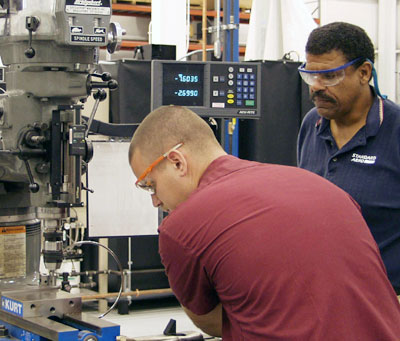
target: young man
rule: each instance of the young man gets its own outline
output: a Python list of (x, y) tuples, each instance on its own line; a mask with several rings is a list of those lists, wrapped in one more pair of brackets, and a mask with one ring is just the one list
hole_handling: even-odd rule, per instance
[(155, 207), (161, 207), (170, 213), (159, 226), (159, 248), (172, 290), (193, 322), (206, 333), (228, 340), (364, 340), (398, 340), (400, 336), (400, 306), (388, 279), (377, 246), (354, 201), (348, 194), (321, 177), (299, 168), (265, 164), (242, 160), (226, 154), (216, 140), (210, 127), (200, 117), (184, 107), (169, 106), (156, 109), (144, 119), (134, 134), (129, 151), (129, 161), (137, 180), (136, 185), (150, 192)]
[[(306, 63), (299, 68), (300, 74), (309, 86), (310, 96), (316, 105), (303, 120), (298, 139), (298, 165), (324, 177), (348, 192), (361, 207), (362, 213), (378, 245), (391, 282), (400, 295), (400, 107), (380, 95), (374, 65), (374, 49), (371, 41), (363, 29), (347, 23), (337, 22), (317, 28), (310, 34), (306, 47)], [(375, 87), (368, 85), (372, 77), (375, 82)]]

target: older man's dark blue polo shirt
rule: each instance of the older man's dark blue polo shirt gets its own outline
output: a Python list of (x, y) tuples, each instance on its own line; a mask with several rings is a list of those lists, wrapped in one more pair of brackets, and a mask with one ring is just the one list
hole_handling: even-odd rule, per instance
[[(376, 96), (368, 115), (366, 123), (348, 143), (339, 150), (331, 133), (329, 121), (319, 116), (315, 107), (310, 111), (303, 120), (298, 139), (298, 163), (299, 167), (312, 171), (324, 177), (348, 192), (361, 206), (362, 213), (378, 245), (390, 279), (393, 286), (400, 290), (400, 107), (389, 100), (381, 100)], [(380, 102), (383, 106), (380, 111)]]

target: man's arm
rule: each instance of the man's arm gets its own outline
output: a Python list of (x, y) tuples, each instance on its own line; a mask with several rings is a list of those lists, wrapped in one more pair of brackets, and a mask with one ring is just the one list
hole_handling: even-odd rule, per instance
[(185, 312), (193, 322), (196, 326), (204, 332), (212, 336), (218, 337), (222, 337), (222, 305), (220, 302), (213, 310), (206, 314), (202, 315), (197, 315), (193, 313), (189, 310), (182, 306)]

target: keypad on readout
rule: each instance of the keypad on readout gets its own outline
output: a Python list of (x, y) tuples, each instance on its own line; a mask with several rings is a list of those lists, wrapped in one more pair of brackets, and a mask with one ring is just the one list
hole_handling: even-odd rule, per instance
[(255, 106), (256, 92), (256, 67), (237, 67), (236, 70), (233, 66), (229, 66), (227, 76), (223, 75), (213, 75), (213, 83), (224, 83), (228, 85), (227, 90), (217, 89), (212, 89), (212, 106), (216, 107), (224, 104), (217, 101), (223, 98), (228, 107), (233, 105), (239, 107), (250, 108)]

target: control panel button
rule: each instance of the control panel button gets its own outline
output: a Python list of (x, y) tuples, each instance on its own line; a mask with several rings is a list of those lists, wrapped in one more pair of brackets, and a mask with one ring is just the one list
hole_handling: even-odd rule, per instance
[(228, 70), (231, 74), (234, 70), (234, 69), (231, 65), (228, 69)]
[(234, 100), (232, 99), (228, 99), (227, 102), (229, 104), (233, 104), (234, 102)]
[(229, 79), (233, 79), (234, 78), (234, 74), (233, 73), (229, 73), (228, 76)]
[(228, 83), (229, 86), (233, 86), (234, 85), (234, 81), (233, 80), (229, 80)]
[(254, 100), (255, 99), (255, 95), (254, 94), (250, 94), (249, 97), (249, 99), (253, 99)]
[(219, 96), (225, 96), (225, 91), (224, 90), (220, 90), (219, 92)]
[(247, 70), (245, 70), (249, 73), (252, 73), (253, 71), (253, 69), (251, 68), (247, 68)]
[(242, 99), (242, 93), (238, 93), (237, 96), (238, 99)]
[(255, 81), (250, 81), (249, 84), (251, 86), (255, 86)]
[(250, 93), (254, 93), (255, 91), (254, 87), (250, 87), (249, 90)]
[(217, 83), (219, 81), (219, 77), (217, 76), (213, 76), (213, 82)]
[(225, 82), (225, 76), (220, 76), (219, 78), (220, 82)]
[(217, 90), (213, 90), (213, 96), (215, 97), (219, 96), (219, 91)]
[(249, 92), (249, 88), (245, 87), (243, 87), (243, 91), (244, 93), (248, 93)]
[(242, 80), (237, 80), (237, 86), (242, 86)]
[(243, 99), (248, 99), (249, 98), (248, 94), (243, 94)]
[(250, 78), (251, 80), (255, 80), (255, 74), (250, 74)]
[(245, 80), (249, 79), (249, 74), (245, 73), (244, 75), (243, 73), (243, 79), (245, 79)]
[(237, 79), (242, 79), (243, 78), (243, 74), (239, 73), (238, 75), (237, 73)]
[(244, 73), (245, 72), (245, 68), (244, 67), (240, 67), (239, 70), (240, 73)]
[(226, 96), (230, 99), (234, 98), (234, 94), (229, 94)]
[(243, 86), (248, 86), (249, 85), (249, 81), (245, 80), (243, 82)]
[(243, 105), (242, 100), (237, 100), (237, 102), (236, 102), (238, 106), (242, 106)]
[(254, 100), (246, 100), (245, 103), (246, 106), (254, 106), (255, 103)]
[(237, 91), (238, 93), (242, 92), (242, 87), (237, 87)]

